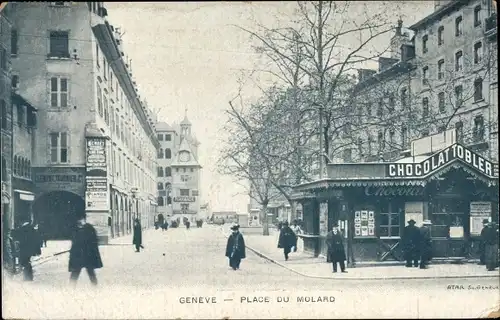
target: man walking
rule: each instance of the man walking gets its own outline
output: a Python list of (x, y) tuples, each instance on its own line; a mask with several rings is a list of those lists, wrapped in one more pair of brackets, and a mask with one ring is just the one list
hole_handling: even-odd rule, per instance
[(235, 270), (239, 269), (240, 265), (242, 259), (246, 258), (245, 249), (245, 244), (244, 239), (242, 235), (239, 231), (239, 226), (240, 225), (236, 224), (231, 227), (232, 233), (228, 238), (226, 249), (226, 255), (229, 259), (229, 264), (232, 269)]
[(402, 239), (402, 243), (406, 262), (406, 267), (412, 267), (412, 261), (413, 263), (413, 267), (419, 267), (419, 241), (420, 233), (419, 229), (415, 225), (416, 222), (412, 219), (408, 221), (408, 225), (405, 227)]
[(426, 269), (430, 260), (432, 256), (432, 241), (430, 231), (430, 227), (432, 224), (430, 220), (424, 220), (420, 229), (420, 244), (419, 248), (420, 256), (420, 269)]
[(95, 273), (95, 269), (102, 268), (103, 266), (98, 246), (97, 234), (95, 228), (90, 224), (86, 222), (86, 216), (85, 212), (80, 212), (77, 216), (77, 226), (72, 238), (72, 243), (70, 251), (69, 262), (70, 281), (75, 285), (79, 277), (82, 268), (86, 268), (88, 274), (91, 282), (93, 285), (97, 285), (97, 278)]
[(133, 232), (133, 244), (135, 245), (136, 251), (136, 252), (140, 252), (140, 248), (143, 248), (142, 243), (142, 228), (139, 219), (135, 218), (137, 219), (134, 219)]
[(336, 273), (337, 271), (337, 262), (340, 266), (342, 273), (348, 273), (345, 269), (345, 264), (346, 256), (343, 241), (342, 235), (338, 228), (338, 224), (334, 223), (331, 231), (327, 235), (326, 239), (326, 243), (328, 248), (328, 260), (332, 261), (333, 267), (333, 272)]
[(278, 242), (278, 248), (282, 248), (284, 252), (285, 261), (289, 260), (289, 254), (291, 251), (291, 247), (296, 247), (297, 243), (297, 237), (296, 235), (289, 226), (287, 221), (285, 221), (281, 229)]
[(31, 257), (36, 256), (41, 254), (40, 244), (38, 236), (36, 231), (32, 225), (30, 221), (25, 221), (18, 229), (14, 230), (14, 239), (19, 242), (19, 262), (23, 270), (24, 281), (33, 281), (33, 271), (31, 263)]

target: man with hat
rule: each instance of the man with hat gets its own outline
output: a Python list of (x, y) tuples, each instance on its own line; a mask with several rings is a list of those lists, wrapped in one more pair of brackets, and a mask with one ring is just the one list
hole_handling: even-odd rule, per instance
[(231, 227), (232, 233), (228, 238), (226, 249), (226, 253), (225, 256), (229, 258), (229, 264), (232, 269), (235, 270), (239, 269), (242, 258), (243, 260), (246, 256), (245, 251), (245, 243), (242, 235), (239, 231), (239, 224), (235, 224)]
[(419, 247), (420, 233), (419, 228), (415, 226), (416, 222), (412, 219), (410, 219), (407, 226), (404, 229), (402, 240), (403, 249), (404, 255), (406, 262), (406, 267), (412, 267), (412, 261), (413, 263), (413, 267), (419, 267)]
[(487, 219), (483, 219), (482, 224), (483, 222), (483, 228), (481, 231), (479, 246), (479, 250), (480, 256), (479, 255), (480, 262), (477, 264), (481, 265), (485, 265), (485, 234), (488, 230), (487, 231), (489, 220)]
[(481, 236), (484, 243), (484, 260), (486, 267), (488, 271), (494, 271), (498, 264), (499, 233), (498, 230), (493, 222), (488, 222), (487, 226), (483, 229), (484, 233), (482, 232)]
[(420, 229), (420, 238), (419, 240), (420, 244), (419, 248), (420, 258), (420, 269), (426, 269), (429, 261), (431, 260), (432, 254), (432, 242), (430, 228), (432, 224), (430, 220), (424, 220)]

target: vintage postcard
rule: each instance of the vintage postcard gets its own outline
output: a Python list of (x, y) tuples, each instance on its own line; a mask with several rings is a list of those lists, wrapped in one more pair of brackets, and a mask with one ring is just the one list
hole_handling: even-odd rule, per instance
[(1, 2), (0, 7), (0, 75), (2, 182), (2, 314), (4, 319), (270, 319), (479, 318), (500, 316), (497, 0), (438, 0), (434, 1), (290, 1), (132, 2)]

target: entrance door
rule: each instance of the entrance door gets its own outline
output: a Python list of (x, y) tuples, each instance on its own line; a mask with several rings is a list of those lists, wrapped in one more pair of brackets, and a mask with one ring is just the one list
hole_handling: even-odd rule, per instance
[(431, 235), (433, 239), (433, 254), (437, 257), (465, 257), (467, 253), (466, 240), (466, 236), (469, 230), (469, 219), (467, 219), (468, 201), (460, 197), (447, 196), (435, 198), (431, 206)]

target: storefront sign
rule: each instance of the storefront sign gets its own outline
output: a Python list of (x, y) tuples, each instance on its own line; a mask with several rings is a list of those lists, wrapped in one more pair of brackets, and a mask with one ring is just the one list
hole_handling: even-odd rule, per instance
[(73, 174), (72, 175), (66, 174), (56, 174), (52, 175), (36, 175), (35, 178), (35, 183), (49, 183), (53, 182), (62, 183), (82, 183), (83, 181), (83, 175), (79, 175)]
[(177, 196), (179, 197), (174, 197), (173, 200), (175, 202), (194, 202), (196, 201), (195, 197), (185, 196)]
[(52, 168), (48, 167), (42, 168), (33, 168), (34, 184), (36, 185), (37, 193), (41, 194), (56, 191), (66, 191), (71, 192), (83, 197), (85, 190), (85, 168), (81, 167), (75, 168)]
[(365, 188), (365, 195), (368, 196), (424, 196), (424, 188), (420, 187), (413, 186), (391, 187), (374, 187), (370, 186)]
[(484, 158), (461, 145), (455, 144), (450, 147), (443, 150), (437, 153), (420, 163), (398, 163), (388, 164), (386, 167), (386, 174), (390, 177), (415, 177), (424, 176), (433, 171), (437, 170), (455, 159), (459, 159), (483, 173), (489, 176), (493, 176), (493, 164)]
[(471, 235), (479, 236), (482, 230), (483, 226), (483, 220), (488, 219), (486, 220), (491, 220), (492, 206), (492, 202), (480, 201), (482, 202), (470, 202), (470, 231)]
[(86, 160), (87, 176), (107, 176), (106, 146), (106, 140), (102, 138), (87, 138), (87, 156)]

